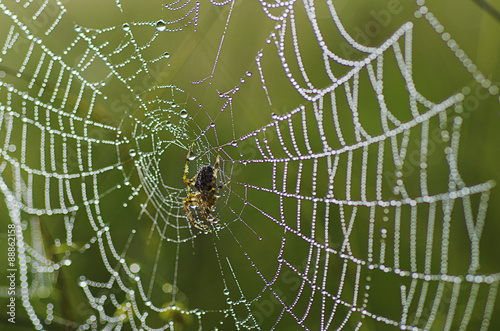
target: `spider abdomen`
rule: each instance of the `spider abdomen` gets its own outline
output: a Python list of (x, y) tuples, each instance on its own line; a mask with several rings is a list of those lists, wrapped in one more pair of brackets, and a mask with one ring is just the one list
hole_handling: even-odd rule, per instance
[(213, 187), (214, 173), (214, 169), (210, 166), (203, 166), (199, 171), (194, 184), (195, 188), (200, 192), (206, 192), (210, 191)]

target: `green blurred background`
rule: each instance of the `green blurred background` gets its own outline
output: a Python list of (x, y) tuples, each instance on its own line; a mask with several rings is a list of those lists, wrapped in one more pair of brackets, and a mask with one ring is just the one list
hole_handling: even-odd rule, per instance
[[(188, 227), (164, 240), (141, 205), (149, 198), (144, 189), (124, 208), (131, 190), (115, 188), (128, 180), (136, 188), (142, 180), (129, 156), (130, 148), (141, 149), (132, 139), (138, 136), (134, 120), (129, 120), (124, 111), (131, 113), (143, 124), (149, 121), (148, 114), (135, 102), (120, 99), (128, 88), (115, 78), (107, 79), (101, 90), (108, 96), (107, 100), (98, 99), (93, 107), (92, 120), (121, 128), (124, 137), (131, 137), (132, 143), (116, 149), (104, 147), (93, 151), (93, 169), (121, 162), (125, 170), (99, 174), (99, 185), (101, 216), (110, 229), (114, 247), (125, 248), (133, 230), (137, 233), (125, 253), (126, 264), (138, 263), (145, 284), (153, 289), (151, 299), (155, 305), (168, 304), (174, 299), (178, 308), (212, 311), (203, 316), (203, 329), (234, 330), (234, 317), (223, 313), (229, 297), (237, 317), (248, 315), (247, 306), (238, 301), (242, 290), (253, 314), (263, 330), (271, 329), (284, 306), (276, 300), (260, 276), (270, 281), (276, 273), (278, 253), (302, 273), (315, 264), (306, 260), (312, 256), (324, 263), (325, 253), (310, 252), (311, 244), (287, 233), (271, 220), (280, 218), (279, 199), (275, 195), (248, 189), (248, 185), (272, 188), (272, 164), (255, 163), (243, 166), (243, 161), (261, 158), (252, 139), (244, 139), (233, 147), (232, 142), (271, 123), (271, 114), (283, 115), (303, 105), (311, 115), (312, 106), (291, 85), (285, 75), (272, 38), (266, 42), (276, 23), (266, 17), (259, 2), (239, 0), (221, 7), (200, 2), (196, 27), (192, 21), (182, 32), (162, 33), (138, 53), (149, 60), (168, 52), (168, 60), (149, 65), (154, 74), (145, 86), (132, 86), (136, 92), (156, 84), (175, 85), (177, 90), (167, 88), (141, 93), (140, 98), (154, 110), (157, 100), (175, 101), (180, 107), (168, 105), (164, 114), (180, 131), (168, 131), (164, 139), (177, 142), (154, 156), (160, 164), (147, 170), (172, 188), (183, 190), (182, 175), (187, 148), (196, 140), (195, 150), (200, 156), (191, 166), (190, 177), (202, 165), (215, 162), (216, 146), (222, 146), (221, 182), (231, 180), (231, 186), (222, 193), (216, 212), (227, 227), (217, 235), (199, 236), (194, 241), (179, 244), (174, 241), (188, 237)], [(424, 18), (415, 18), (416, 3), (409, 1), (334, 1), (343, 26), (358, 42), (373, 47), (381, 46), (404, 22), (414, 22), (412, 54), (414, 83), (418, 91), (435, 104), (460, 91), (469, 92), (465, 97), (457, 167), (465, 184), (471, 186), (493, 180), (499, 183), (500, 141), (500, 111), (498, 95), (491, 96), (481, 87)], [(95, 234), (88, 221), (87, 213), (81, 208), (75, 214), (74, 247), (65, 246), (66, 233), (64, 215), (40, 215), (33, 224), (32, 215), (23, 212), (22, 219), (28, 223), (24, 238), (28, 244), (41, 246), (47, 259), (57, 262), (69, 256), (72, 264), (55, 272), (29, 273), (32, 283), (31, 301), (39, 317), (45, 318), (48, 304), (54, 304), (54, 316), (61, 318), (46, 326), (48, 330), (71, 329), (95, 313), (78, 283), (82, 274), (91, 280), (105, 282), (110, 279), (96, 244), (82, 250)], [(122, 38), (121, 25), (129, 23), (138, 46), (147, 44), (155, 33), (154, 24), (139, 25), (133, 23), (175, 19), (179, 14), (162, 7), (161, 3), (122, 2), (123, 12), (111, 1), (64, 1), (67, 12), (52, 34), (45, 36), (46, 22), (29, 22), (37, 6), (24, 8), (12, 0), (5, 3), (55, 54), (61, 54), (75, 37), (75, 27), (102, 29), (118, 26), (114, 31), (98, 34), (92, 43), (107, 42), (116, 46)], [(428, 4), (430, 10), (482, 73), (494, 84), (500, 85), (500, 23), (497, 19), (500, 6), (492, 2), (492, 7), (481, 6), (482, 1), (448, 0)], [(399, 321), (401, 310), (399, 285), (411, 282), (396, 275), (362, 270), (362, 287), (370, 283), (368, 311)], [(480, 275), (499, 273), (500, 200), (496, 186), (491, 192), (480, 247)], [(301, 2), (294, 5), (301, 55), (310, 78), (320, 88), (328, 85), (320, 49)], [(410, 120), (408, 94), (391, 50), (384, 55), (384, 96), (391, 110), (402, 121)], [(457, 206), (453, 216), (449, 260), (450, 274), (466, 275), (471, 252), (462, 212)], [(450, 172), (443, 151), (446, 144), (441, 138), (431, 141), (429, 148), (429, 193), (436, 194), (447, 192)], [(363, 54), (352, 49), (337, 31), (325, 4), (317, 2), (318, 24), (330, 49), (346, 59), (357, 60), (364, 58)], [(380, 111), (366, 72), (360, 74), (359, 120), (370, 134), (380, 134)], [(296, 297), (301, 278), (285, 267), (272, 286), (287, 305)], [(300, 215), (304, 234), (310, 232), (313, 206), (305, 201), (298, 216), (296, 198), (284, 201), (287, 226), (295, 228), (295, 221)], [(196, 315), (171, 313), (151, 315), (147, 321), (154, 327), (175, 319), (177, 328), (198, 329)], [(1, 80), (21, 90), (28, 90), (28, 82), (9, 73), (18, 69), (22, 59), (8, 54), (2, 59), (0, 70), (7, 74)], [(353, 255), (367, 261), (368, 229), (358, 221), (349, 240)], [(163, 193), (173, 225), (184, 221), (181, 200), (185, 192), (167, 188)], [(338, 250), (342, 245), (340, 207), (331, 205), (329, 218), (330, 248)], [(337, 105), (347, 144), (355, 142), (350, 109), (339, 88)], [(418, 164), (406, 162), (403, 179), (411, 197), (420, 197)], [(97, 59), (80, 75), (89, 82), (101, 82), (109, 72), (102, 60)], [(419, 207), (417, 248), (420, 270), (425, 252), (426, 207)], [(469, 327), (472, 331), (480, 328), (488, 291), (481, 287)], [(343, 259), (330, 257), (328, 292), (336, 296)], [(319, 330), (322, 296), (316, 295), (306, 325), (312, 330)], [(346, 165), (342, 160), (335, 183), (335, 198), (345, 198)], [(383, 176), (384, 199), (401, 199), (391, 189), (395, 179), (393, 169), (388, 169)], [(348, 302), (357, 286), (354, 281), (357, 272), (349, 265), (342, 299)], [(71, 66), (76, 66), (87, 48), (78, 45), (62, 59)], [(449, 303), (444, 298), (432, 329), (443, 329)], [(33, 329), (24, 310), (18, 305), (16, 330)], [(401, 229), (402, 256), (408, 256), (410, 227), (406, 222)], [(115, 293), (120, 304), (128, 300), (115, 285), (111, 290), (92, 289), (93, 296)], [(279, 146), (276, 133), (271, 129), (256, 135), (261, 141), (266, 138), (273, 149)], [(286, 314), (276, 329), (280, 330), (301, 329), (296, 321)], [(419, 150), (421, 140), (419, 128), (410, 135), (408, 154)], [(367, 318), (363, 322), (363, 330), (395, 329)], [(457, 314), (464, 311), (470, 289), (465, 284), (460, 293)], [(325, 206), (317, 209), (317, 233), (325, 232)], [(306, 289), (296, 305), (297, 316), (305, 312), (310, 289)], [(27, 155), (28, 165), (35, 167), (39, 159), (37, 148), (41, 148), (33, 137), (34, 150)], [(3, 15), (0, 24), (1, 37), (6, 36), (12, 23), (11, 16)], [(6, 230), (10, 220), (6, 205), (0, 206), (0, 225)], [(375, 173), (377, 147), (375, 143), (370, 149), (369, 174)], [(313, 151), (321, 148), (317, 132), (311, 127), (308, 132)], [(260, 51), (265, 55), (260, 59), (268, 95), (263, 88), (255, 58)], [(433, 271), (439, 270), (440, 245), (433, 246)], [(9, 167), (1, 174), (8, 187), (13, 187), (13, 171)], [(499, 309), (494, 308), (490, 330), (500, 329)], [(85, 94), (79, 116), (86, 115), (92, 95)], [(426, 303), (418, 326), (423, 327), (433, 303)], [(332, 327), (339, 327), (348, 309), (340, 308)], [(375, 199), (375, 179), (367, 183), (367, 198)], [(107, 130), (95, 130), (98, 139), (117, 139)], [(299, 165), (291, 163), (288, 168), (291, 188)], [(33, 185), (34, 195), (44, 196), (44, 181)], [(181, 108), (188, 110), (189, 120), (183, 123), (176, 115)], [(334, 72), (340, 77), (348, 69), (331, 61)], [(359, 193), (360, 179), (353, 176), (353, 200)], [(370, 210), (360, 208), (356, 219), (368, 220)], [(392, 219), (394, 211), (376, 210), (378, 221), (386, 214)], [(359, 313), (344, 326), (348, 331), (355, 328)], [(134, 55), (125, 53), (109, 60), (118, 63)], [(318, 192), (327, 191), (327, 179), (318, 181)], [(312, 173), (312, 164), (304, 162), (303, 177)], [(353, 169), (360, 169), (361, 155), (355, 153)], [(434, 119), (429, 122), (431, 132), (443, 124)], [(2, 316), (0, 329), (13, 329)], [(108, 304), (106, 315), (121, 314)], [(280, 186), (283, 167), (280, 163), (276, 183)], [(391, 163), (391, 149), (386, 145), (386, 163)], [(26, 75), (36, 70), (36, 62), (28, 65)], [(14, 131), (12, 141), (21, 141), (20, 131)], [(300, 194), (311, 195), (311, 187), (303, 187)], [(71, 172), (78, 173), (75, 154), (73, 160)], [(295, 78), (301, 74), (296, 66), (290, 67)], [(325, 173), (326, 161), (321, 160), (319, 173)], [(150, 203), (146, 209), (153, 214), (158, 207)], [(75, 200), (81, 200), (81, 192), (74, 187)], [(350, 216), (353, 207), (344, 207), (343, 213)], [(453, 289), (447, 285), (444, 296), (448, 298)], [(123, 69), (123, 76), (130, 76), (133, 69)], [(123, 276), (127, 286), (134, 286), (132, 280)], [(2, 237), (1, 251), (6, 252), (6, 242)], [(282, 237), (287, 240), (286, 248), (281, 251)], [(288, 46), (285, 55), (292, 57), (292, 48)], [(410, 214), (410, 208), (403, 210), (403, 219)], [(386, 259), (390, 266), (393, 252), (389, 252)], [(473, 196), (473, 205), (477, 208), (479, 197)], [(409, 261), (403, 261), (402, 269), (409, 269)], [(230, 290), (229, 296), (221, 295), (225, 287)], [(287, 45), (293, 42), (287, 29)], [(169, 287), (175, 280), (178, 292)], [(301, 119), (298, 115), (294, 124), (299, 127)], [(246, 260), (249, 255), (257, 270)], [(384, 227), (377, 221), (376, 232)], [(52, 16), (47, 8), (47, 23)], [(75, 100), (79, 91), (71, 91)], [(92, 178), (85, 182), (92, 188)]]

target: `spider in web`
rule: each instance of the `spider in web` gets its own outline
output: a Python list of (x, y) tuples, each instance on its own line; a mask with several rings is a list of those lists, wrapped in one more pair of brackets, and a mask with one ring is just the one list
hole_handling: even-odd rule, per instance
[(194, 141), (186, 157), (186, 162), (183, 176), (183, 180), (187, 185), (188, 196), (183, 199), (183, 205), (189, 220), (194, 227), (207, 233), (211, 231), (208, 225), (203, 223), (208, 222), (217, 227), (219, 221), (212, 214), (216, 202), (219, 196), (219, 190), (231, 182), (228, 182), (218, 186), (216, 182), (219, 166), (220, 157), (218, 152), (214, 167), (209, 165), (201, 167), (197, 174), (191, 179), (187, 179), (189, 167), (189, 162), (192, 158), (191, 154), (193, 149)]

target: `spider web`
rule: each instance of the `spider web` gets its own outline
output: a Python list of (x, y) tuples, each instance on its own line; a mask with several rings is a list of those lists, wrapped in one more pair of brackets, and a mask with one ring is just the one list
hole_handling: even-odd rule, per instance
[[(494, 310), (500, 276), (496, 257), (484, 257), (498, 247), (484, 229), (494, 229), (496, 208), (488, 199), (495, 191), (495, 178), (470, 175), (464, 152), (475, 116), (483, 116), (487, 107), (498, 110), (498, 87), (480, 71), (423, 0), (413, 4), (388, 1), (383, 9), (366, 10), (375, 19), (366, 23), (364, 32), (348, 19), (351, 8), (345, 2), (313, 2), (176, 1), (151, 4), (146, 8), (119, 1), (95, 4), (90, 14), (70, 1), (2, 1), (0, 82), (1, 190), (5, 199), (4, 218), (16, 225), (18, 276), (18, 320), (25, 314), (34, 328), (105, 329), (281, 330), (486, 329), (499, 323)], [(186, 156), (194, 141), (189, 177), (221, 155), (218, 183), (231, 182), (221, 190), (214, 212), (221, 226), (206, 234), (192, 227), (186, 217), (182, 200), (188, 193), (182, 178)], [(437, 70), (434, 79), (419, 76), (413, 63), (425, 66), (426, 42), (447, 56), (442, 65), (453, 67), (458, 76), (447, 77)], [(440, 93), (432, 90), (444, 83), (448, 84)]]

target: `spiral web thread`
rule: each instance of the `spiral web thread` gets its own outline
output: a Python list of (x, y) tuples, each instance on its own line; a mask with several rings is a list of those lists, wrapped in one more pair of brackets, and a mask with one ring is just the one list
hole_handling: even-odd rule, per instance
[[(203, 98), (189, 92), (190, 86), (207, 85), (217, 72), (219, 55), (224, 55), (226, 31), (237, 23), (230, 19), (239, 10), (234, 1), (209, 4), (223, 9), (224, 25), (211, 76), (182, 87), (162, 82), (172, 54), (159, 41), (163, 34), (195, 34), (202, 29), (200, 16), (211, 9), (196, 1), (162, 3), (161, 20), (128, 22), (99, 29), (74, 25), (62, 1), (2, 3), (2, 62), (0, 86), (1, 187), (11, 222), (16, 225), (20, 282), (18, 293), (32, 323), (38, 330), (54, 323), (77, 329), (239, 329), (368, 329), (383, 326), (415, 330), (440, 328), (465, 330), (475, 324), (486, 330), (492, 320), (500, 273), (479, 274), (482, 231), (487, 218), (488, 200), (495, 181), (469, 184), (463, 180), (457, 163), (468, 87), (435, 103), (417, 91), (412, 65), (414, 23), (406, 22), (378, 47), (367, 47), (354, 40), (344, 27), (332, 1), (327, 1), (328, 20), (348, 46), (362, 54), (359, 60), (346, 60), (330, 49), (313, 1), (260, 3), (261, 9), (275, 26), (255, 58), (254, 71), (242, 72), (241, 86), (219, 94), (223, 101), (220, 114), (203, 109)], [(213, 164), (218, 152), (221, 156), (218, 183), (232, 182), (221, 191), (214, 213), (220, 224), (207, 235), (193, 228), (187, 220), (182, 200), (188, 192), (181, 179), (185, 158), (193, 141), (189, 178), (204, 164)], [(266, 126), (242, 131), (235, 125), (238, 109), (232, 104), (245, 89), (244, 80), (259, 78), (267, 103), (274, 104), (275, 83), (265, 58), (276, 55), (286, 79), (281, 82), (300, 94), (300, 100), (291, 111), (273, 112)], [(414, 21), (431, 26), (481, 88), (494, 97), (499, 91), (476, 67), (421, 0), (417, 1)], [(329, 84), (314, 84), (315, 68), (305, 60), (301, 36), (305, 17), (323, 60), (321, 68)], [(69, 286), (87, 303), (70, 319), (54, 296), (64, 272), (69, 275)], [(405, 96), (406, 108), (392, 106), (386, 90), (398, 88)], [(452, 255), (458, 240), (467, 240), (468, 253), (458, 263)], [(213, 287), (212, 292), (201, 286), (194, 293), (189, 289), (202, 277)], [(199, 263), (212, 267), (197, 276), (187, 266)], [(437, 176), (444, 184), (439, 192), (428, 183)], [(375, 103), (368, 111), (360, 104), (362, 95)], [(230, 113), (229, 140), (221, 131)], [(413, 174), (403, 174), (410, 162), (418, 164)], [(380, 123), (378, 127), (368, 124), (367, 112)], [(50, 18), (40, 29), (35, 21)], [(63, 41), (56, 45), (51, 40), (64, 35)], [(208, 252), (200, 263), (200, 247)], [(212, 297), (209, 305), (198, 292)], [(127, 9), (117, 0), (116, 6), (121, 12)], [(384, 177), (388, 172), (394, 180), (389, 184)], [(192, 208), (195, 217), (202, 217), (198, 209)], [(252, 170), (259, 176), (245, 177)]]

